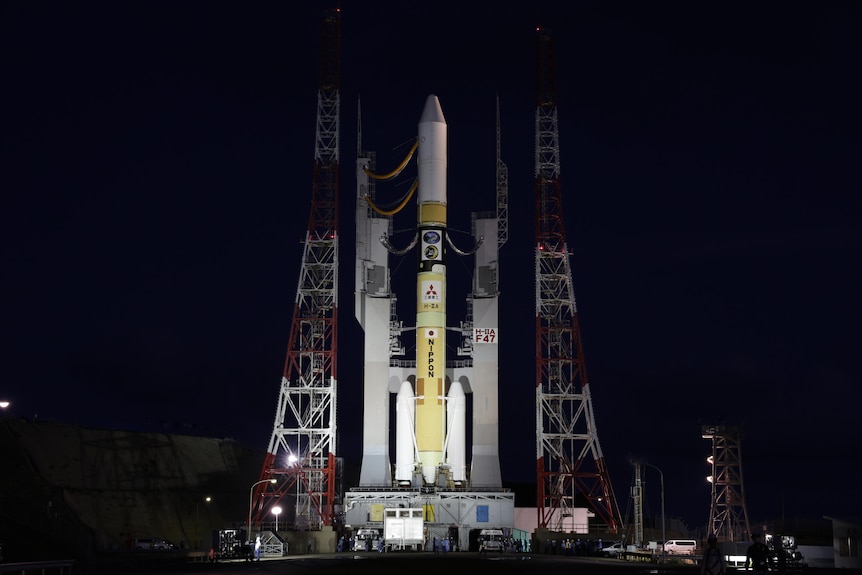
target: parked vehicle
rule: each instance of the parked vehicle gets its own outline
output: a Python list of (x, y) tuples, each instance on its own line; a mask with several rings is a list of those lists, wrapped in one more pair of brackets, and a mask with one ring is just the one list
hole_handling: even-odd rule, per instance
[(384, 523), (383, 528), (384, 544), (387, 551), (398, 550), (411, 550), (420, 551), (424, 542), (424, 521), (422, 508), (385, 508), (384, 513)]
[(664, 550), (667, 555), (696, 555), (697, 542), (693, 540), (677, 539), (679, 540), (669, 540), (664, 545)]
[(165, 539), (149, 537), (142, 538), (138, 538), (134, 539), (133, 546), (135, 550), (171, 550), (176, 549), (175, 545)]
[(359, 528), (355, 537), (353, 551), (359, 551), (370, 550), (377, 551), (378, 543), (380, 536), (378, 529), (363, 528)]
[(485, 551), (503, 551), (505, 542), (503, 531), (500, 529), (484, 529), (480, 531), (479, 537), (480, 545), (484, 545)]
[(618, 557), (626, 550), (624, 545), (620, 542), (616, 542), (612, 544), (602, 548), (602, 556), (607, 557)]

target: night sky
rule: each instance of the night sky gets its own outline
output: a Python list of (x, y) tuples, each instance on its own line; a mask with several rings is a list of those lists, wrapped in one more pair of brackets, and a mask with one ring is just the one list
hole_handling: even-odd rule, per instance
[[(501, 102), (503, 157), (510, 175), (510, 239), (501, 252), (501, 452), (506, 482), (535, 480), (533, 270), (535, 25), (543, 24), (555, 34), (564, 216), (598, 433), (621, 509), (627, 511), (635, 457), (664, 470), (667, 513), (702, 528), (709, 513), (708, 442), (700, 437), (701, 424), (743, 424), (742, 459), (748, 509), (752, 522), (795, 517), (862, 516), (860, 458), (862, 206), (860, 200), (862, 9), (855, 3), (525, 2), (386, 2), (342, 3), (341, 252), (339, 399), (340, 455), (356, 461), (361, 450), (361, 331), (353, 318), (353, 209), (358, 99), (361, 95), (363, 145), (377, 151), (380, 170), (394, 168), (408, 150), (427, 94), (438, 94), (449, 125), (449, 210), (451, 227), (469, 231), (469, 213), (494, 208), (496, 94)], [(2, 86), (2, 324), (0, 396), (13, 402), (11, 415), (101, 427), (230, 437), (264, 450), (270, 437), (293, 307), (312, 182), (320, 17), (324, 2), (38, 2), (6, 0), (0, 7)], [(450, 284), (449, 325), (458, 325), (468, 282)], [(394, 277), (402, 301), (412, 297), (412, 253)], [(647, 470), (647, 516), (659, 513), (658, 480)]]

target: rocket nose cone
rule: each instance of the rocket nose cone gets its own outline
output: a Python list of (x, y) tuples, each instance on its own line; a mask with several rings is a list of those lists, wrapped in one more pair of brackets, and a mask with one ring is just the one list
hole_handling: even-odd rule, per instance
[(446, 123), (439, 101), (436, 95), (428, 95), (428, 97), (419, 122), (422, 123), (431, 122)]

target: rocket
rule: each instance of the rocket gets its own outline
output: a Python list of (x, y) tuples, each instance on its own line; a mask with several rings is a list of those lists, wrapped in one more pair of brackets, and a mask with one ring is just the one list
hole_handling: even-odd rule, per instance
[(438, 471), (442, 464), (449, 469), (448, 477), (458, 486), (466, 480), (465, 444), (466, 398), (461, 381), (452, 381), (447, 395), (446, 388), (446, 267), (444, 244), (448, 243), (446, 174), (447, 166), (447, 126), (437, 97), (432, 95), (427, 98), (418, 126), (418, 164), (417, 231), (419, 250), (417, 263), (416, 354), (415, 390), (409, 381), (402, 381), (397, 393), (396, 406), (396, 455), (395, 476), (399, 485), (407, 485), (413, 482), (414, 473), (419, 467), (425, 485), (439, 482)]
[[(365, 356), (363, 457), (360, 486), (373, 487), (392, 482), (401, 487), (464, 487), (478, 479), (481, 486), (501, 486), (497, 438), (497, 346), (458, 347), (455, 358), (470, 354), (474, 361), (447, 363), (447, 249), (460, 256), (476, 254), (474, 265), (474, 313), (471, 320), (486, 331), (496, 327), (498, 309), (496, 264), (499, 244), (493, 241), (480, 250), (484, 236), (497, 236), (500, 222), (489, 215), (476, 218), (475, 248), (469, 253), (456, 247), (448, 234), (447, 159), (448, 128), (437, 96), (428, 95), (419, 120), (416, 142), (401, 165), (389, 174), (374, 174), (368, 169), (369, 157), (357, 158), (357, 205), (356, 316), (365, 331)], [(395, 295), (390, 291), (388, 254), (400, 256), (417, 247), (416, 282), (415, 364), (392, 360), (406, 353), (401, 343), (402, 326), (391, 321)], [(406, 198), (393, 210), (382, 210), (375, 206), (370, 196), (371, 179), (386, 180), (393, 178), (415, 157), (419, 175)], [(373, 216), (368, 208), (386, 217), (402, 211), (414, 197), (416, 202), (416, 232), (405, 249), (395, 249), (389, 241), (391, 220)], [(394, 473), (390, 455), (392, 432), (389, 406), (395, 394)], [(472, 414), (472, 455), (468, 461), (467, 419)], [(466, 336), (463, 327), (455, 328), (463, 341)], [(371, 238), (377, 237), (384, 250), (372, 244)], [(469, 406), (467, 397), (479, 398)]]
[(427, 99), (418, 126), (418, 195), (417, 230), (420, 240), (417, 273), (415, 431), (416, 448), (425, 483), (434, 483), (438, 465), (443, 461), (446, 424), (445, 393), (446, 343), (446, 266), (444, 249), (447, 221), (447, 126), (438, 98), (431, 94)]

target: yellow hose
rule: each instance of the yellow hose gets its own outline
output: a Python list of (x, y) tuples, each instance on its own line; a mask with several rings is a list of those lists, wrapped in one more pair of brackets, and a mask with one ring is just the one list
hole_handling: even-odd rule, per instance
[(401, 164), (394, 170), (388, 174), (382, 175), (374, 174), (366, 168), (363, 168), (364, 173), (373, 179), (378, 180), (388, 180), (393, 178), (399, 174), (409, 162), (418, 147), (418, 138), (412, 147), (409, 151), (408, 154)]
[(372, 209), (379, 214), (385, 216), (390, 216), (395, 214), (405, 207), (418, 187), (418, 180), (415, 180), (404, 199), (394, 209), (386, 211), (379, 208), (372, 202), (370, 196), (366, 195), (365, 200)]

